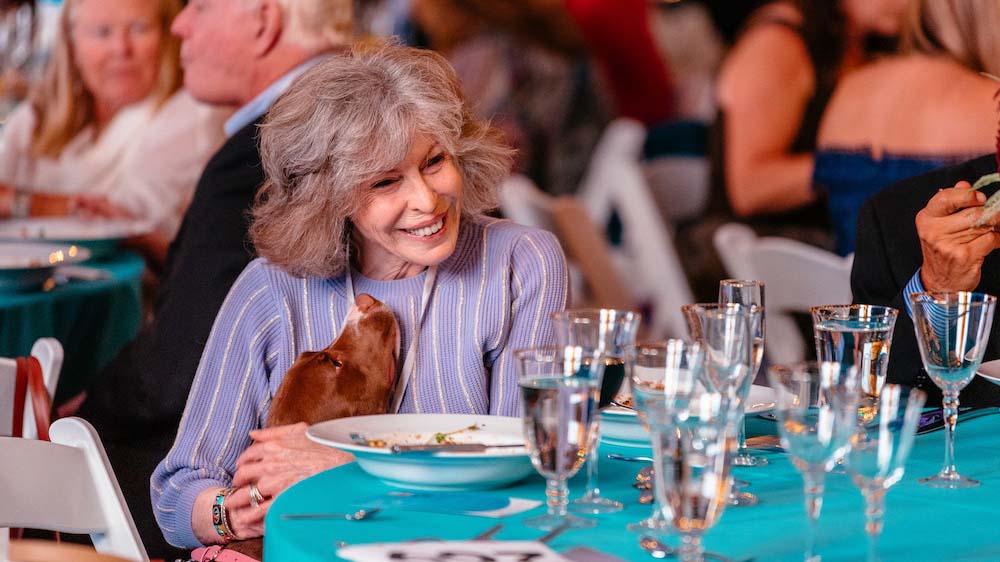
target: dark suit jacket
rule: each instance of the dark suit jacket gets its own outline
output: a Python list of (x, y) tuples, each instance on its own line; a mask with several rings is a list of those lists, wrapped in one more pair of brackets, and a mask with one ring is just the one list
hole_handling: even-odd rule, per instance
[[(941, 393), (923, 369), (912, 321), (906, 311), (904, 288), (922, 263), (922, 254), (915, 224), (916, 215), (939, 189), (951, 187), (961, 179), (973, 183), (981, 176), (998, 170), (993, 154), (904, 180), (880, 192), (867, 201), (861, 209), (857, 229), (857, 246), (852, 273), (852, 287), (855, 303), (888, 305), (898, 309), (900, 313), (895, 326), (888, 369), (888, 382), (921, 387), (929, 393), (929, 402), (940, 402)], [(1000, 388), (976, 376), (961, 394), (961, 405), (1000, 405)], [(976, 291), (1000, 295), (1000, 251), (987, 256), (982, 269), (982, 279)], [(1000, 358), (1000, 319), (996, 317), (984, 361)], [(989, 196), (998, 189), (993, 186), (983, 191)]]
[(184, 554), (167, 546), (155, 521), (150, 502), (149, 479), (158, 462), (164, 458), (173, 440), (205, 345), (218, 312), (232, 284), (255, 254), (248, 240), (249, 210), (256, 192), (264, 180), (257, 142), (258, 120), (234, 134), (206, 164), (175, 241), (171, 244), (155, 307), (154, 321), (137, 335), (102, 372), (88, 390), (88, 397), (78, 415), (92, 422), (99, 432), (150, 557), (171, 559)]

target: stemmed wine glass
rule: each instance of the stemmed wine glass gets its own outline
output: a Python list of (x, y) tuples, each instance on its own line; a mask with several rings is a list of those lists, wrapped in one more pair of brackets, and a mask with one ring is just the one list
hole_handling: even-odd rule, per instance
[(815, 554), (818, 520), (822, 505), (825, 475), (847, 451), (857, 424), (858, 378), (856, 367), (844, 369), (836, 362), (802, 363), (793, 367), (778, 365), (772, 366), (767, 373), (770, 384), (776, 393), (776, 414), (781, 442), (796, 468), (803, 475), (806, 510), (810, 521), (805, 554), (806, 562), (820, 559)]
[(874, 417), (867, 423), (862, 423), (858, 431), (851, 440), (851, 447), (844, 461), (845, 467), (864, 497), (866, 521), (865, 530), (869, 539), (868, 562), (877, 562), (877, 542), (883, 527), (884, 497), (889, 488), (903, 477), (906, 462), (914, 440), (916, 429), (926, 397), (925, 392), (896, 385), (888, 384), (882, 387)]
[[(749, 280), (726, 279), (719, 282), (719, 304), (728, 304), (733, 303), (759, 307), (761, 311), (760, 321), (753, 335), (753, 365), (751, 373), (745, 383), (745, 396), (749, 396), (749, 391), (758, 373), (762, 363), (765, 337), (765, 285), (763, 281)], [(746, 423), (744, 418), (740, 427), (739, 442), (739, 449), (733, 460), (735, 466), (765, 466), (769, 463), (766, 458), (752, 454), (747, 447), (746, 438)]]
[(918, 480), (922, 484), (938, 488), (965, 488), (979, 486), (978, 481), (961, 476), (956, 470), (954, 456), (954, 438), (959, 402), (959, 393), (972, 379), (983, 358), (991, 330), (997, 297), (981, 293), (959, 292), (926, 292), (913, 294), (909, 298), (917, 341), (926, 372), (943, 393), (943, 416), (945, 423), (945, 453), (944, 464), (939, 474)]
[[(712, 391), (722, 393), (740, 408), (741, 415), (749, 394), (751, 378), (755, 355), (761, 347), (755, 345), (753, 334), (758, 333), (758, 327), (762, 321), (763, 310), (755, 305), (704, 303), (681, 306), (691, 338), (701, 343), (705, 353), (705, 385)], [(732, 488), (728, 499), (731, 504), (737, 506), (755, 506), (759, 500), (754, 494)]]
[(525, 441), (533, 466), (546, 480), (547, 514), (523, 521), (526, 526), (550, 531), (556, 528), (584, 528), (596, 525), (596, 521), (567, 514), (567, 481), (579, 470), (591, 447), (595, 447), (595, 417), (604, 366), (600, 350), (581, 346), (555, 346), (518, 350), (514, 352), (518, 373), (518, 381), (522, 396)]
[(878, 305), (855, 304), (811, 307), (817, 353), (817, 360), (839, 362), (842, 368), (856, 367), (860, 378), (860, 399), (858, 415), (862, 423), (869, 423), (876, 416), (879, 393), (885, 383), (890, 349), (894, 326), (898, 313), (897, 309)]
[[(580, 345), (597, 349), (601, 352), (605, 366), (600, 396), (599, 408), (603, 409), (611, 404), (619, 390), (625, 374), (625, 350), (635, 343), (635, 338), (642, 316), (637, 312), (609, 309), (577, 309), (553, 313), (551, 317), (558, 345)], [(600, 413), (595, 412), (595, 446), (591, 448), (586, 465), (586, 492), (582, 497), (572, 501), (569, 506), (572, 511), (591, 513), (608, 513), (623, 510), (623, 503), (600, 496), (598, 476), (598, 450), (600, 430)]]
[(727, 498), (729, 489), (732, 485), (731, 465), (735, 440), (735, 422), (738, 418), (740, 406), (723, 394), (709, 390), (693, 395), (679, 396), (655, 391), (647, 394), (645, 387), (634, 389), (636, 402), (646, 402), (645, 410), (661, 411), (659, 416), (649, 416), (652, 439), (660, 442), (654, 445), (654, 473), (656, 480), (654, 491), (658, 497), (663, 515), (673, 529), (683, 535), (678, 555), (683, 562), (700, 562), (706, 558), (701, 542), (702, 535), (715, 524), (728, 503)]
[[(664, 431), (671, 427), (671, 421), (678, 408), (687, 406), (687, 401), (700, 390), (699, 382), (703, 374), (703, 354), (699, 344), (677, 339), (673, 339), (661, 342), (641, 343), (629, 349), (625, 365), (627, 370), (633, 394), (633, 398), (639, 418), (650, 432), (654, 458), (662, 457), (661, 440), (655, 435), (655, 431)], [(665, 498), (663, 490), (663, 475), (653, 470), (653, 489), (654, 507), (652, 513), (647, 519), (628, 525), (627, 529), (631, 531), (657, 531), (668, 527), (669, 523), (664, 514)]]

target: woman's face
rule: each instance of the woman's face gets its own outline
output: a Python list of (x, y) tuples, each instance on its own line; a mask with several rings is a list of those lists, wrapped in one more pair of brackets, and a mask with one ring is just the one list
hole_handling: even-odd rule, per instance
[(86, 88), (92, 95), (99, 106), (114, 113), (122, 107), (143, 99), (152, 92), (158, 75), (162, 38), (158, 2), (154, 0), (80, 0), (76, 6), (71, 24), (71, 41), (76, 64)]
[(429, 136), (417, 135), (403, 161), (393, 169), (378, 176), (365, 188), (369, 193), (369, 200), (362, 210), (351, 218), (354, 228), (354, 243), (358, 245), (361, 272), (368, 277), (378, 279), (394, 279), (412, 276), (429, 266), (439, 264), (452, 254), (456, 246), (461, 208), (462, 178), (453, 158)]

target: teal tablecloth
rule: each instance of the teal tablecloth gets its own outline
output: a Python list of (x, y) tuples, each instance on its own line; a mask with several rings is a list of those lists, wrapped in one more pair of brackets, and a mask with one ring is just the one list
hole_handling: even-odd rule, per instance
[[(967, 490), (937, 490), (918, 485), (916, 479), (938, 472), (943, 456), (943, 431), (917, 437), (904, 479), (890, 490), (880, 553), (883, 561), (1000, 560), (1000, 521), (997, 516), (1000, 499), (1000, 415), (964, 421), (959, 427), (956, 447), (959, 471), (982, 482), (981, 487)], [(280, 514), (352, 510), (362, 500), (392, 490), (353, 463), (324, 472), (299, 483), (277, 497), (266, 518), (265, 560), (306, 562), (335, 560), (336, 540), (354, 544), (381, 541), (399, 541), (430, 536), (446, 539), (467, 539), (498, 523), (496, 519), (385, 509), (371, 519), (359, 522), (321, 520), (293, 521), (279, 519)], [(759, 561), (801, 561), (806, 525), (801, 478), (783, 454), (769, 453), (769, 467), (736, 469), (736, 476), (752, 481), (751, 490), (762, 499), (758, 506), (726, 509), (717, 525), (705, 535), (705, 546), (738, 562), (752, 557)], [(625, 531), (625, 524), (647, 517), (651, 507), (637, 503), (637, 493), (630, 485), (640, 465), (603, 459), (600, 472), (603, 494), (627, 503), (622, 513), (599, 516), (597, 528), (566, 532), (550, 544), (557, 551), (585, 545), (628, 560), (652, 561), (638, 546), (637, 535)], [(820, 526), (819, 551), (825, 561), (864, 561), (866, 550), (861, 496), (844, 474), (831, 474), (828, 480)], [(542, 513), (543, 507), (499, 520), (506, 525), (496, 539), (533, 539), (542, 533), (522, 526), (521, 520)], [(543, 499), (544, 483), (534, 475), (515, 486), (490, 492), (506, 496)], [(602, 452), (634, 453), (638, 450), (604, 446)], [(578, 496), (583, 482), (577, 478), (570, 490)]]
[(91, 281), (73, 280), (48, 292), (0, 293), (0, 357), (27, 356), (35, 340), (41, 337), (54, 337), (60, 341), (65, 353), (56, 400), (57, 404), (81, 391), (95, 374), (111, 360), (123, 345), (135, 337), (141, 317), (141, 277), (144, 266), (142, 258), (132, 252), (120, 252), (100, 261), (89, 261), (85, 265), (104, 269), (112, 275), (110, 279)]

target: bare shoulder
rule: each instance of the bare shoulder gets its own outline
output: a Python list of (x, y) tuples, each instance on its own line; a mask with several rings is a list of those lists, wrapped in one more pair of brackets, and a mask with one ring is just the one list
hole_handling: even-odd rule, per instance
[(726, 58), (720, 71), (718, 85), (720, 101), (724, 101), (746, 91), (756, 89), (779, 89), (794, 92), (798, 91), (810, 95), (815, 86), (813, 65), (805, 43), (801, 36), (792, 29), (785, 25), (763, 21), (750, 27), (739, 39)]

